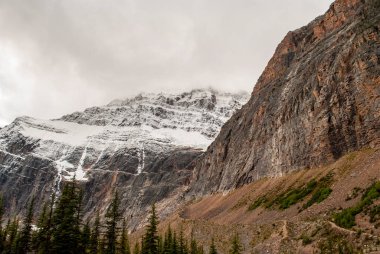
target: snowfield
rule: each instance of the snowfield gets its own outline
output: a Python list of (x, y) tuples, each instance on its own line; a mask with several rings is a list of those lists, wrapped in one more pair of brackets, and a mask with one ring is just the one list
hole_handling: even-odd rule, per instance
[[(133, 98), (122, 100), (116, 100), (105, 106), (89, 108), (82, 112), (78, 112), (53, 120), (44, 120), (27, 117), (19, 117), (11, 124), (0, 130), (0, 150), (19, 159), (29, 155), (37, 156), (53, 161), (57, 171), (56, 185), (58, 186), (63, 178), (68, 179), (75, 176), (77, 180), (88, 181), (87, 171), (100, 168), (101, 160), (128, 151), (136, 157), (138, 164), (135, 174), (143, 173), (146, 158), (146, 154), (158, 154), (179, 147), (187, 147), (205, 150), (215, 137), (226, 120), (248, 100), (248, 94), (236, 94), (222, 93), (212, 90), (194, 90), (188, 93), (176, 94), (141, 94)], [(23, 152), (10, 152), (10, 144), (16, 143), (21, 139), (30, 143), (33, 148), (29, 153)]]

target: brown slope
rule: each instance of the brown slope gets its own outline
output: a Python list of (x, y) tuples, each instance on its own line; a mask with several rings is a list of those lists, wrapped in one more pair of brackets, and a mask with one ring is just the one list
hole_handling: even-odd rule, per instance
[(232, 189), (266, 176), (280, 176), (287, 172), (304, 168), (309, 168), (332, 162), (348, 152), (367, 147), (378, 147), (380, 142), (380, 41), (379, 37), (380, 19), (380, 2), (376, 0), (336, 0), (325, 14), (306, 26), (287, 34), (276, 50), (274, 55), (255, 86), (250, 101), (225, 124), (219, 135), (199, 162), (194, 173), (189, 193), (197, 196), (212, 192)]
[[(354, 206), (360, 199), (366, 189), (375, 181), (380, 179), (380, 149), (367, 149), (350, 153), (332, 163), (321, 167), (293, 172), (279, 178), (265, 178), (232, 191), (224, 195), (220, 193), (204, 197), (185, 205), (180, 211), (164, 221), (159, 225), (163, 232), (169, 224), (178, 231), (182, 228), (186, 236), (190, 237), (192, 231), (197, 240), (206, 246), (210, 244), (212, 236), (215, 240), (219, 253), (228, 253), (232, 236), (237, 232), (240, 237), (244, 247), (244, 253), (339, 253), (337, 248), (351, 247), (353, 252), (339, 252), (343, 253), (378, 253), (370, 251), (380, 251), (380, 220), (370, 223), (368, 213), (364, 212), (356, 216), (356, 226), (348, 229), (342, 228), (333, 223), (333, 215), (341, 209)], [(331, 185), (332, 192), (326, 199), (303, 210), (298, 210), (310, 199), (311, 195), (286, 209), (282, 210), (275, 206), (268, 208), (262, 206), (250, 211), (247, 207), (261, 197), (276, 198), (283, 192), (306, 185), (313, 179), (320, 179), (329, 174), (333, 175)], [(136, 240), (141, 235), (141, 231), (132, 235), (132, 239)], [(362, 189), (356, 197), (352, 195), (358, 187)], [(374, 204), (380, 204), (379, 198)], [(302, 242), (308, 237), (309, 242)], [(332, 250), (328, 250), (330, 243)]]

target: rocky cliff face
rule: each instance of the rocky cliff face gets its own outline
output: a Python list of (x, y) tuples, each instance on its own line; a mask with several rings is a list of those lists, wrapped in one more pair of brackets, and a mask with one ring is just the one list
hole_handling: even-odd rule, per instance
[(142, 94), (132, 99), (112, 101), (108, 106), (90, 108), (82, 112), (77, 112), (55, 120), (41, 120), (28, 117), (17, 118), (13, 123), (0, 130), (0, 190), (5, 197), (7, 214), (16, 215), (24, 209), (28, 199), (32, 196), (37, 197), (37, 210), (54, 192), (59, 195), (63, 182), (75, 177), (84, 188), (84, 214), (88, 215), (96, 211), (104, 213), (112, 197), (113, 190), (117, 188), (120, 193), (124, 216), (129, 219), (131, 228), (138, 226), (144, 217), (144, 211), (154, 202), (161, 201), (159, 207), (162, 213), (170, 213), (175, 207), (174, 202), (188, 183), (194, 165), (194, 161), (212, 141), (225, 121), (248, 100), (248, 95), (222, 93), (211, 90), (195, 90), (187, 93), (177, 94)]
[(249, 102), (224, 125), (219, 135), (196, 165), (189, 193), (193, 195), (200, 195), (212, 192), (229, 190), (263, 177), (279, 176), (290, 171), (317, 166), (335, 160), (347, 152), (370, 146), (379, 146), (380, 132), (380, 4), (379, 0), (336, 0), (325, 14), (319, 17), (306, 26), (287, 34), (276, 50), (274, 55), (256, 84)]

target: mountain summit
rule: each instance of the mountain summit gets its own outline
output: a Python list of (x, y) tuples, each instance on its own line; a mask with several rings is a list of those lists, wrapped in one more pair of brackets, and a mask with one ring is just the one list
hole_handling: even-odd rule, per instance
[(0, 130), (0, 160), (3, 175), (1, 189), (8, 201), (7, 207), (13, 215), (18, 212), (30, 195), (37, 195), (39, 206), (53, 191), (59, 194), (62, 181), (75, 178), (85, 186), (85, 212), (104, 209), (114, 187), (123, 188), (123, 205), (131, 215), (153, 202), (168, 196), (185, 183), (191, 174), (192, 162), (211, 143), (223, 124), (248, 100), (248, 94), (230, 94), (208, 89), (176, 94), (141, 94), (133, 98), (113, 101), (106, 106), (89, 108), (81, 112), (76, 112), (54, 120), (43, 120), (26, 117), (17, 118), (14, 122)]
[(334, 161), (347, 153), (367, 147), (377, 147), (380, 143), (380, 87), (380, 46), (379, 42), (380, 4), (378, 0), (337, 0), (332, 4), (327, 12), (304, 27), (288, 33), (279, 45), (253, 90), (252, 96), (248, 103), (225, 124), (215, 141), (208, 149), (203, 159), (198, 163), (193, 186), (193, 193), (200, 194), (230, 190), (262, 178), (280, 176), (291, 171), (320, 166)]

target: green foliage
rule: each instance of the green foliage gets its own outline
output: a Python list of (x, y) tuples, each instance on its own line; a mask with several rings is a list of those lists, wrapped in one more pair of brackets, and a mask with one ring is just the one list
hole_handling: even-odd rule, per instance
[(370, 217), (370, 222), (373, 223), (379, 220), (380, 218), (380, 205), (378, 205), (370, 209), (369, 215)]
[(214, 240), (214, 239), (213, 237), (210, 245), (209, 254), (218, 254), (218, 252), (217, 252)]
[(117, 238), (117, 231), (119, 230), (118, 225), (117, 227), (119, 221), (121, 218), (120, 205), (120, 201), (119, 196), (117, 191), (115, 191), (114, 197), (109, 207), (108, 208), (106, 215), (106, 247), (105, 253), (108, 254), (116, 254)]
[(128, 236), (128, 232), (126, 223), (125, 219), (123, 219), (122, 230), (120, 244), (120, 254), (131, 254), (130, 245)]
[(304, 187), (298, 189), (294, 189), (290, 191), (284, 195), (280, 196), (277, 200), (280, 209), (286, 209), (302, 200), (311, 193), (312, 193), (317, 186), (317, 182), (314, 180), (312, 180)]
[(19, 240), (18, 238), (19, 243), (17, 244), (17, 248), (19, 248), (15, 251), (18, 253), (27, 253), (30, 249), (31, 238), (32, 232), (32, 222), (33, 218), (34, 204), (35, 200), (33, 196), (30, 202), (28, 209), (28, 213), (23, 222), (23, 227), (20, 233)]
[(380, 181), (374, 183), (368, 188), (367, 188), (362, 197), (360, 201), (355, 206), (347, 208), (333, 216), (335, 223), (341, 227), (346, 228), (350, 228), (356, 225), (355, 220), (355, 216), (363, 211), (364, 208), (368, 207), (374, 203), (372, 202), (380, 197)]
[(80, 244), (81, 248), (81, 252), (84, 253), (91, 253), (90, 250), (90, 243), (91, 231), (89, 221), (87, 221), (85, 225), (83, 227), (82, 231)]
[(81, 196), (81, 191), (78, 187), (75, 181), (73, 181), (66, 184), (63, 189), (62, 194), (56, 206), (53, 216), (52, 243), (51, 242), (53, 252), (58, 254), (61, 253), (80, 253), (80, 240), (81, 236), (80, 227), (81, 221), (80, 216)]
[[(65, 184), (61, 195), (55, 203), (55, 196), (53, 195), (49, 203), (45, 203), (39, 216), (36, 222), (37, 230), (32, 234), (31, 226), (33, 221), (34, 199), (29, 203), (27, 214), (23, 220), (22, 229), (19, 231), (19, 218), (9, 219), (5, 230), (0, 230), (1, 234), (0, 241), (3, 247), (0, 253), (9, 254), (27, 253), (46, 254), (65, 253), (85, 254), (89, 253), (94, 254), (99, 254), (108, 253), (113, 250), (115, 254), (131, 254), (127, 225), (124, 219), (122, 226), (118, 228), (118, 222), (122, 216), (119, 210), (120, 201), (117, 192), (116, 192), (104, 218), (106, 227), (101, 228), (99, 212), (97, 214), (92, 226), (90, 222), (91, 218), (82, 224), (82, 218), (80, 210), (82, 197), (80, 189), (74, 181)], [(136, 242), (132, 254), (205, 254), (204, 246), (198, 243), (191, 232), (191, 239), (186, 239), (184, 233), (181, 228), (178, 234), (169, 227), (163, 236), (159, 235), (157, 229), (159, 221), (156, 212), (155, 205), (152, 206), (146, 231), (141, 240), (141, 244)], [(242, 252), (242, 246), (237, 234), (232, 240), (230, 253), (234, 254), (238, 254)], [(209, 254), (217, 254), (214, 239), (212, 239), (209, 249)], [(0, 221), (1, 219), (2, 204), (0, 197)], [(115, 240), (110, 248), (110, 239)]]
[(249, 204), (248, 211), (252, 211), (256, 209), (267, 202), (268, 201), (266, 197), (264, 196), (262, 197), (260, 197), (256, 200), (250, 205)]
[(155, 208), (155, 204), (153, 204), (151, 210), (149, 220), (149, 224), (147, 228), (146, 232), (143, 238), (142, 254), (151, 254), (158, 253), (158, 234), (157, 229), (158, 223), (158, 219)]
[(331, 194), (332, 190), (329, 186), (332, 184), (333, 173), (330, 173), (318, 180), (313, 179), (304, 186), (298, 188), (294, 188), (290, 189), (279, 195), (271, 199), (265, 196), (260, 197), (256, 200), (248, 207), (248, 211), (254, 210), (260, 206), (264, 206), (266, 208), (277, 207), (282, 210), (286, 209), (293, 205), (298, 203), (304, 200), (307, 196), (312, 195), (310, 199), (304, 204), (303, 209), (307, 208), (316, 203), (320, 203), (325, 199)]
[(100, 227), (100, 220), (99, 213), (96, 214), (95, 222), (93, 226), (92, 233), (91, 231), (90, 244), (90, 253), (98, 253), (99, 249), (99, 245)]
[(308, 207), (309, 207), (315, 203), (319, 203), (326, 199), (331, 193), (332, 191), (332, 189), (328, 187), (321, 187), (317, 189), (312, 196), (305, 204), (303, 207), (304, 209)]
[(34, 246), (33, 246), (37, 253), (50, 253), (51, 251), (51, 235), (53, 227), (52, 228), (53, 218), (53, 212), (55, 200), (55, 194), (53, 194), (51, 198), (50, 203), (45, 203), (44, 206), (37, 223), (38, 230), (34, 233), (33, 240)]

